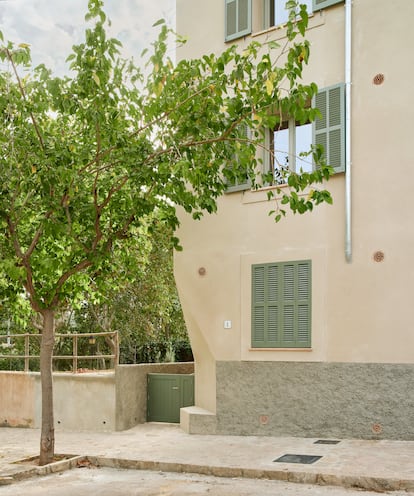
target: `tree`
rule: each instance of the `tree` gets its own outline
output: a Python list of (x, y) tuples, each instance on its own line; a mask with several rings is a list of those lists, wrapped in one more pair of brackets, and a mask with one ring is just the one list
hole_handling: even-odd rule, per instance
[[(51, 367), (56, 313), (68, 304), (80, 304), (86, 295), (96, 300), (122, 286), (129, 278), (130, 268), (140, 263), (133, 250), (149, 215), (155, 212), (173, 231), (179, 223), (176, 208), (180, 207), (197, 219), (216, 210), (216, 200), (232, 181), (249, 177), (254, 185), (262, 180), (256, 176), (256, 148), (262, 141), (263, 127), (272, 127), (287, 114), (299, 120), (316, 118), (317, 111), (306, 106), (316, 92), (316, 84), (300, 85), (302, 68), (309, 58), (309, 43), (302, 39), (308, 21), (304, 6), (295, 14), (296, 2), (288, 2), (292, 8), (287, 26), (288, 43), (280, 49), (281, 58), (270, 55), (279, 48), (274, 42), (262, 46), (254, 42), (240, 54), (234, 45), (219, 55), (207, 55), (199, 59), (181, 61), (175, 67), (167, 55), (169, 29), (159, 21), (160, 35), (147, 56), (150, 74), (144, 79), (139, 68), (119, 56), (120, 41), (106, 37), (106, 17), (101, 0), (89, 0), (86, 21), (92, 22), (85, 32), (85, 42), (75, 46), (68, 58), (70, 76), (54, 77), (44, 64), (31, 69), (29, 45), (2, 42), (0, 58), (10, 69), (0, 72), (0, 113), (2, 124), (0, 139), (0, 264), (6, 280), (1, 284), (3, 297), (12, 298), (21, 295), (23, 287), (32, 309), (43, 318), (40, 365), (42, 393), (42, 418), (40, 448), (40, 464), (50, 463), (54, 453), (54, 429)], [(279, 191), (282, 205), (286, 204), (295, 212), (302, 213), (331, 198), (326, 190), (313, 189), (306, 195), (299, 194), (309, 185), (329, 177), (330, 169), (322, 165), (313, 172), (288, 176), (290, 189)], [(278, 205), (273, 211), (277, 221), (284, 212)], [(246, 124), (252, 131), (248, 140), (242, 129)], [(314, 159), (320, 165), (321, 153), (316, 149)], [(26, 70), (23, 76), (19, 71), (19, 66)], [(172, 239), (178, 249), (178, 241), (173, 235)]]

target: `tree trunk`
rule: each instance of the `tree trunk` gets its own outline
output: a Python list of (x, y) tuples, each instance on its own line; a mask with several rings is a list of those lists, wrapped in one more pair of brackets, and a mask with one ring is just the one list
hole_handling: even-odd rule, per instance
[(49, 309), (42, 311), (43, 321), (43, 326), (41, 343), (40, 358), (41, 389), (42, 399), (40, 452), (39, 465), (44, 465), (52, 462), (54, 455), (54, 423), (53, 400), (53, 386), (52, 363), (52, 358), (54, 345), (55, 323), (55, 316), (53, 310)]

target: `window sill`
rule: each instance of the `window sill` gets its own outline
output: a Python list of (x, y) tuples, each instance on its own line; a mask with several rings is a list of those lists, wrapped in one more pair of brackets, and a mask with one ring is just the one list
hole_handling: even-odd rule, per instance
[[(286, 184), (279, 185), (272, 185), (260, 187), (257, 189), (253, 189), (245, 190), (242, 199), (242, 203), (245, 204), (264, 202), (269, 200), (268, 195), (268, 191), (276, 191), (278, 189), (282, 190), (290, 187)], [(308, 193), (303, 193), (306, 194)]]
[[(265, 35), (276, 35), (271, 38), (276, 40), (286, 38), (286, 24), (282, 24), (280, 25), (274, 26), (258, 31), (253, 32), (250, 37), (254, 38), (259, 37)], [(315, 13), (310, 14), (308, 24), (307, 31), (325, 24), (325, 16), (322, 10)]]
[(261, 351), (259, 352), (268, 351), (273, 351), (271, 352), (278, 351), (286, 351), (290, 352), (294, 351), (305, 352), (311, 352), (314, 350), (311, 348), (249, 348), (249, 351)]
[[(282, 195), (284, 189), (289, 188), (288, 184), (281, 184), (279, 185), (272, 185), (260, 187), (256, 189), (247, 189), (243, 191), (242, 200), (242, 204), (248, 204), (265, 202), (269, 201), (268, 194), (269, 191), (276, 191), (277, 189), (281, 190)], [(329, 180), (332, 184), (336, 178), (345, 178), (345, 172), (338, 172), (331, 176)], [(298, 194), (300, 196), (307, 196), (309, 190), (306, 190)], [(279, 198), (278, 194), (275, 192), (275, 197)], [(328, 188), (329, 190), (329, 183)]]

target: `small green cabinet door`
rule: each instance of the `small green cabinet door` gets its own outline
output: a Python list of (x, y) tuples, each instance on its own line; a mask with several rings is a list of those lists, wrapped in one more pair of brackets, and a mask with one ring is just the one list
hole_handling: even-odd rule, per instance
[(180, 408), (194, 405), (194, 374), (148, 374), (147, 387), (147, 421), (152, 422), (163, 422), (180, 423)]

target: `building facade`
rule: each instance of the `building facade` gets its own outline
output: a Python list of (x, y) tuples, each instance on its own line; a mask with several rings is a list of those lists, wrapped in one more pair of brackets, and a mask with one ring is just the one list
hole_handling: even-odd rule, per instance
[[(414, 331), (411, 315), (414, 268), (409, 262), (414, 249), (414, 228), (411, 207), (411, 190), (414, 177), (413, 146), (411, 140), (413, 107), (409, 99), (412, 69), (410, 47), (414, 3), (408, 0), (381, 2), (374, 0), (307, 0), (311, 13), (306, 38), (310, 41), (311, 53), (304, 75), (305, 82), (315, 82), (320, 90), (318, 103), (327, 122), (308, 127), (289, 122), (268, 136), (274, 153), (281, 153), (278, 164), (299, 154), (301, 142), (323, 142), (329, 161), (337, 169), (327, 186), (333, 197), (333, 205), (324, 205), (303, 216), (289, 215), (278, 224), (267, 214), (271, 208), (266, 196), (269, 186), (253, 191), (247, 187), (233, 188), (219, 200), (218, 213), (196, 221), (183, 213), (178, 234), (184, 249), (175, 256), (175, 275), (195, 358), (196, 407), (182, 410), (181, 423), (188, 432), (201, 433), (356, 438), (414, 439)], [(284, 42), (284, 0), (177, 0), (177, 32), (190, 40), (176, 52), (179, 59), (220, 52), (230, 44), (248, 45), (252, 40)]]

